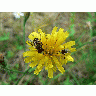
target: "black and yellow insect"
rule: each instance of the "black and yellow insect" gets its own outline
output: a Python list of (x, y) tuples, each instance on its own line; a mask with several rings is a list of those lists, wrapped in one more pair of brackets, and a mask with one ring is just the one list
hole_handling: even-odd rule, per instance
[(40, 53), (45, 50), (42, 48), (42, 42), (39, 42), (41, 41), (37, 38), (33, 38), (35, 39), (31, 42), (29, 42), (33, 47), (34, 45), (37, 50), (39, 54)]
[(35, 38), (33, 41), (33, 43), (35, 47), (38, 51), (38, 53), (40, 53), (45, 50), (42, 48), (42, 42), (40, 42), (38, 38)]
[[(60, 51), (62, 52), (61, 53), (65, 55), (66, 54), (66, 53), (70, 53), (70, 50), (68, 49), (64, 49)], [(64, 55), (64, 60), (65, 58), (65, 57)]]

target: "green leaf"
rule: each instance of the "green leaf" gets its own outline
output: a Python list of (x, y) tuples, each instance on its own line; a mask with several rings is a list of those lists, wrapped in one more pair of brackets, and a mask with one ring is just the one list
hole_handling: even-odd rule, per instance
[(23, 46), (21, 46), (17, 45), (17, 49), (20, 50), (24, 49), (23, 48)]
[(71, 27), (71, 32), (70, 36), (73, 36), (75, 32), (74, 27), (76, 25), (72, 24)]
[(4, 32), (4, 36), (0, 37), (0, 41), (4, 41), (9, 39), (9, 35), (10, 33), (5, 34)]
[(9, 85), (9, 83), (5, 82), (7, 83), (3, 82), (2, 81), (1, 85)]
[(14, 69), (18, 70), (19, 66), (18, 62), (16, 65), (15, 63)]
[(92, 82), (91, 82), (87, 85), (92, 85)]
[(64, 80), (64, 85), (73, 85), (69, 80), (69, 75), (65, 81)]
[(10, 58), (14, 56), (14, 52), (10, 51), (8, 51), (7, 54), (7, 58)]

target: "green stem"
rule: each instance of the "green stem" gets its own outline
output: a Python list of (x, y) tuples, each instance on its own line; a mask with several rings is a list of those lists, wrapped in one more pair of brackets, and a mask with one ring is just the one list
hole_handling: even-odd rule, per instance
[[(90, 63), (94, 62), (93, 61), (93, 56), (92, 58), (93, 52), (93, 46), (90, 46)], [(90, 40), (92, 40), (93, 33), (92, 30), (92, 25), (91, 25), (90, 32), (89, 36), (90, 34)], [(90, 12), (88, 12), (89, 16), (89, 20), (91, 24), (92, 23), (92, 16)]]
[(16, 83), (17, 86), (18, 84), (25, 74), (29, 72), (28, 71), (32, 68), (29, 67), (29, 69), (27, 69), (24, 73), (19, 79)]
[[(90, 50), (90, 63), (92, 63), (93, 59), (93, 46), (89, 46), (91, 47)], [(90, 40), (92, 40), (92, 27), (90, 30)]]
[[(14, 70), (8, 68), (4, 68), (5, 70), (6, 71), (18, 73), (24, 74), (26, 72)], [(30, 75), (33, 73), (29, 72), (26, 74)], [(35, 67), (31, 69), (33, 70), (32, 71), (36, 68)]]
[(71, 73), (70, 73), (74, 80), (79, 86), (81, 84), (79, 82), (75, 76), (76, 75), (74, 75)]

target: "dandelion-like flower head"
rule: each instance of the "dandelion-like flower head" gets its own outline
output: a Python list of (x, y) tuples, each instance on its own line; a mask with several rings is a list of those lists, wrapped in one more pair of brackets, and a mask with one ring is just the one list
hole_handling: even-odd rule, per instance
[(48, 76), (49, 78), (53, 78), (53, 72), (56, 72), (57, 69), (63, 74), (65, 71), (62, 65), (67, 63), (67, 61), (72, 61), (73, 63), (74, 59), (70, 56), (72, 54), (70, 53), (76, 51), (76, 48), (71, 48), (71, 46), (75, 45), (75, 41), (71, 41), (66, 43), (64, 43), (66, 38), (67, 38), (69, 34), (66, 30), (66, 32), (62, 32), (65, 30), (61, 28), (60, 28), (58, 32), (56, 32), (57, 28), (58, 27), (54, 27), (51, 34), (52, 35), (43, 33), (41, 29), (38, 30), (38, 34), (37, 32), (33, 32), (27, 37), (32, 41), (27, 40), (27, 42), (26, 42), (30, 47), (29, 46), (30, 51), (25, 52), (24, 51), (23, 56), (27, 58), (24, 59), (25, 63), (30, 63), (30, 65), (29, 66), (33, 68), (33, 67), (37, 66), (37, 67), (34, 72), (34, 74), (38, 75), (40, 71), (41, 71), (44, 66), (46, 71), (47, 69), (48, 71)]

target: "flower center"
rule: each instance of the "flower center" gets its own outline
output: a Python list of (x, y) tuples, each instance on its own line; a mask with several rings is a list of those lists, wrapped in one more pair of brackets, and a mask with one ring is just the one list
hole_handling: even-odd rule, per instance
[(17, 15), (20, 16), (20, 12), (18, 12)]

